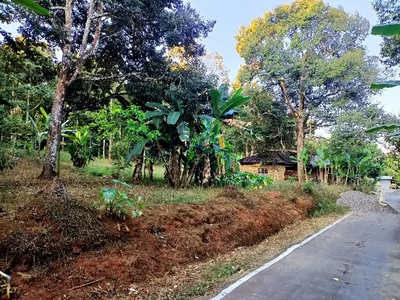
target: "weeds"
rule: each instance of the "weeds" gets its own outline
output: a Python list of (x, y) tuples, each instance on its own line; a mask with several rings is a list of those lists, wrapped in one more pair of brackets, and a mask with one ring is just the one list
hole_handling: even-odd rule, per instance
[(339, 198), (341, 193), (350, 189), (350, 187), (338, 185), (329, 185), (319, 184), (317, 185), (311, 182), (307, 184), (303, 185), (303, 189), (315, 197), (317, 204), (315, 209), (312, 213), (312, 217), (319, 217), (335, 213), (340, 214), (344, 214), (348, 212), (348, 208), (340, 205), (336, 204), (336, 200)]
[[(102, 188), (100, 191), (99, 200), (94, 202), (93, 205), (96, 207), (103, 207), (111, 216), (120, 218), (128, 214), (129, 211), (132, 211), (132, 217), (142, 216), (143, 212), (137, 209), (137, 206), (144, 210), (144, 205), (137, 203), (141, 201), (141, 196), (136, 200), (129, 197), (127, 195), (124, 191), (112, 188)], [(127, 187), (131, 188), (133, 187), (123, 182), (116, 180), (112, 181), (118, 184), (121, 184)]]
[[(317, 204), (315, 210), (311, 214), (312, 217), (319, 217), (330, 214), (334, 213), (343, 214), (349, 210), (347, 208), (336, 204), (336, 200), (340, 197), (340, 194), (346, 191), (351, 189), (351, 187), (339, 185), (334, 185), (316, 184), (311, 181), (302, 184), (302, 189), (307, 193), (313, 196), (316, 200)], [(275, 182), (274, 184), (266, 186), (266, 189), (272, 191), (278, 191), (282, 193), (286, 198), (296, 200), (297, 197), (296, 192), (296, 187), (299, 187), (299, 183), (295, 182), (285, 181), (280, 182)]]

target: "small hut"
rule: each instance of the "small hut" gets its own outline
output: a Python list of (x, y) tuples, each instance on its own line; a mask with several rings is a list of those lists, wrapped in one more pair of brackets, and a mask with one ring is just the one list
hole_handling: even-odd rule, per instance
[(258, 154), (246, 157), (240, 160), (239, 161), (241, 165), (241, 170), (249, 172), (255, 174), (263, 175), (267, 175), (275, 181), (281, 181), (289, 179), (291, 177), (297, 177), (297, 163), (292, 160), (291, 156), (296, 156), (296, 153), (292, 153), (288, 151), (271, 151), (262, 154)]

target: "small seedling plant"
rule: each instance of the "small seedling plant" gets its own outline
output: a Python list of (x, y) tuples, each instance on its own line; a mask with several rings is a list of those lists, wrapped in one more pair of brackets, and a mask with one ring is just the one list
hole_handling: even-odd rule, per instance
[[(128, 197), (125, 191), (112, 188), (100, 188), (99, 199), (92, 204), (97, 208), (103, 208), (113, 217), (119, 218), (123, 218), (127, 215), (131, 213), (132, 217), (137, 217), (142, 215), (145, 208), (143, 204), (139, 203), (141, 201), (141, 197), (134, 199)], [(132, 186), (124, 182), (117, 180), (113, 180), (114, 183), (120, 184), (130, 188), (132, 188)]]

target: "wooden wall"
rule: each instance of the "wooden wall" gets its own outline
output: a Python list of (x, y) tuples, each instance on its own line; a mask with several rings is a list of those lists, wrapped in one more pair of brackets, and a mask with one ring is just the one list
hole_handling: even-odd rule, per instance
[[(262, 167), (267, 169), (268, 171), (268, 176), (272, 178), (275, 181), (284, 181), (285, 177), (286, 167), (278, 165), (263, 165)], [(244, 171), (256, 174), (258, 174), (259, 164), (255, 164), (253, 165), (241, 165), (241, 170)]]

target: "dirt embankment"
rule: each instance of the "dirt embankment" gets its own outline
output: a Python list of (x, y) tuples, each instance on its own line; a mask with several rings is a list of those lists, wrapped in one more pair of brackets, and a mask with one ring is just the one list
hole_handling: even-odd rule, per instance
[[(69, 219), (73, 218), (74, 223), (56, 216), (61, 209), (54, 215), (54, 208), (47, 206), (49, 202), (48, 197), (54, 197), (54, 193), (44, 193), (37, 196), (42, 201), (43, 209), (37, 209), (38, 199), (34, 201), (36, 209), (23, 209), (13, 220), (0, 218), (0, 270), (11, 273), (15, 290), (14, 297), (18, 299), (111, 299), (118, 294), (128, 294), (131, 283), (144, 283), (148, 279), (173, 273), (174, 267), (206, 260), (239, 247), (254, 245), (299, 219), (305, 218), (314, 207), (315, 203), (311, 197), (299, 189), (296, 199), (287, 200), (278, 192), (257, 191), (244, 194), (235, 190), (227, 189), (214, 200), (206, 203), (196, 204), (173, 204), (151, 207), (146, 210), (144, 216), (119, 222), (95, 215), (88, 210), (91, 216), (82, 222), (82, 208), (79, 203), (75, 206), (68, 206), (69, 210), (79, 209), (80, 213), (77, 219), (70, 210)], [(22, 242), (18, 239), (18, 235), (24, 238)]]

